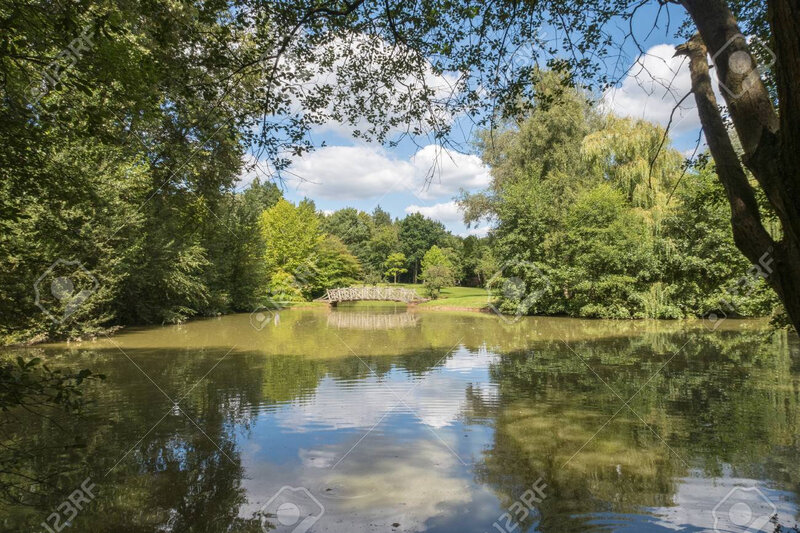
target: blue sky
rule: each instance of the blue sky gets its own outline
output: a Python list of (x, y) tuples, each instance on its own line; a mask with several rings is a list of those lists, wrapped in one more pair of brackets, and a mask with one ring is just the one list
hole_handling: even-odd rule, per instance
[[(456, 117), (453, 131), (458, 132), (454, 140), (462, 151), (444, 150), (431, 144), (425, 139), (406, 139), (394, 148), (353, 139), (345, 125), (329, 124), (313, 130), (312, 139), (320, 148), (296, 160), (284, 185), (284, 196), (295, 203), (305, 197), (311, 198), (321, 210), (330, 211), (349, 206), (371, 212), (378, 204), (397, 218), (416, 211), (442, 222), (453, 233), (485, 235), (488, 225), (467, 229), (453, 200), (461, 188), (473, 192), (485, 188), (489, 183), (491, 169), (485, 167), (471, 148), (471, 124)], [(662, 11), (657, 27), (651, 31), (658, 9), (658, 5), (649, 5), (637, 12), (632, 25), (643, 54), (630, 38), (621, 46), (626, 58), (617, 67), (621, 81), (615, 89), (601, 96), (602, 108), (620, 115), (646, 119), (666, 126), (674, 106), (690, 89), (688, 66), (682, 58), (672, 58), (676, 41), (674, 34), (682, 16), (681, 7), (670, 6), (671, 26), (668, 30), (666, 13)], [(693, 152), (698, 138), (699, 124), (692, 97), (688, 97), (675, 114), (671, 128), (674, 146), (688, 156)], [(431, 168), (436, 168), (432, 182), (426, 188), (424, 179)], [(620, 43), (628, 24), (620, 30)]]

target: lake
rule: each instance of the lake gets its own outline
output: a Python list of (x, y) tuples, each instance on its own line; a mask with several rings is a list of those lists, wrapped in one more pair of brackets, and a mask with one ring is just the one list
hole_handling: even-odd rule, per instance
[(7, 531), (73, 531), (86, 532), (431, 531), (435, 532), (576, 531), (772, 531), (771, 516), (792, 527), (798, 519), (800, 484), (800, 344), (796, 335), (770, 331), (763, 321), (726, 320), (707, 329), (701, 322), (605, 321), (530, 317), (511, 324), (491, 314), (408, 311), (403, 307), (342, 307), (332, 310), (300, 309), (259, 316), (233, 315), (165, 327), (129, 328), (108, 339), (14, 350), (18, 355), (45, 357), (50, 365), (89, 369), (107, 375), (106, 381), (90, 383), (86, 394), (92, 401), (81, 417), (42, 418), (23, 412), (4, 430), (3, 441), (24, 451), (15, 467), (33, 478), (51, 481), (32, 484), (29, 506), (2, 506), (0, 524)]

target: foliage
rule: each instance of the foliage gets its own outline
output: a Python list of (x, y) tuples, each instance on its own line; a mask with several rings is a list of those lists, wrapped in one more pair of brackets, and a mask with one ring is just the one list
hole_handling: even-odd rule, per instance
[(427, 292), (433, 299), (437, 298), (442, 288), (453, 285), (455, 280), (453, 264), (445, 251), (434, 245), (425, 253), (421, 261), (422, 272), (420, 277), (422, 278)]
[(406, 262), (405, 254), (398, 252), (389, 255), (384, 262), (385, 274), (388, 277), (392, 277), (394, 283), (397, 283), (397, 277), (399, 274), (403, 274), (407, 272), (407, 268), (405, 268)]
[[(721, 186), (714, 179), (712, 167), (682, 173), (679, 155), (667, 144), (662, 147), (663, 129), (645, 122), (610, 116), (600, 117), (588, 108), (577, 91), (565, 91), (542, 107), (537, 100), (528, 116), (483, 142), (484, 161), (493, 166), (493, 180), (488, 190), (459, 199), (470, 221), (486, 218), (496, 221), (489, 250), (482, 253), (478, 268), (485, 281), (492, 281), (501, 311), (513, 313), (555, 314), (609, 318), (678, 318), (722, 310), (746, 316), (769, 314), (776, 301), (760, 278), (746, 291), (732, 289), (748, 273), (748, 263), (735, 247), (729, 223), (730, 211)], [(550, 74), (542, 75), (540, 92), (546, 94), (561, 83)], [(562, 128), (565, 115), (575, 121), (569, 129)]]
[(94, 374), (91, 370), (85, 369), (76, 372), (63, 369), (53, 369), (38, 357), (27, 359), (19, 356), (14, 359), (0, 359), (0, 428), (3, 428), (2, 447), (0, 451), (0, 472), (4, 473), (0, 479), (0, 501), (9, 502), (18, 502), (28, 491), (32, 482), (49, 483), (49, 479), (30, 477), (19, 465), (29, 459), (37, 450), (19, 446), (7, 437), (14, 424), (19, 424), (19, 415), (31, 414), (50, 420), (55, 428), (62, 429), (52, 417), (60, 412), (77, 416), (82, 413), (88, 401), (83, 395), (87, 381), (106, 379), (104, 374)]
[(439, 222), (429, 219), (418, 213), (412, 213), (399, 222), (399, 239), (401, 250), (407, 258), (409, 271), (413, 272), (413, 279), (415, 283), (419, 273), (421, 260), (425, 254), (432, 246), (444, 243), (446, 231), (443, 225)]
[(374, 224), (371, 216), (363, 211), (359, 211), (354, 208), (343, 208), (323, 217), (321, 227), (323, 231), (339, 238), (359, 260), (363, 264), (368, 264), (371, 258), (369, 243), (374, 232)]
[(451, 268), (445, 265), (436, 264), (428, 267), (423, 273), (425, 277), (423, 281), (427, 294), (434, 299), (438, 298), (442, 288), (452, 286), (455, 281)]
[(260, 229), (266, 246), (264, 258), (268, 277), (272, 276), (279, 272), (286, 273), (295, 276), (305, 268), (308, 258), (312, 255), (323, 240), (319, 221), (313, 209), (307, 204), (302, 203), (296, 206), (285, 200), (280, 200), (275, 206), (263, 212), (259, 220)]
[(353, 285), (361, 278), (362, 270), (358, 259), (349, 251), (347, 246), (336, 236), (328, 235), (320, 242), (315, 260), (314, 295), (321, 295), (326, 289)]
[(75, 372), (70, 372), (59, 369), (52, 369), (39, 358), (25, 359), (18, 357), (13, 362), (4, 360), (0, 362), (0, 411), (6, 413), (15, 408), (33, 408), (37, 406), (58, 407), (70, 411), (80, 410), (86, 404), (82, 394), (82, 383), (88, 379), (106, 379), (102, 374), (94, 375), (91, 370), (86, 369)]

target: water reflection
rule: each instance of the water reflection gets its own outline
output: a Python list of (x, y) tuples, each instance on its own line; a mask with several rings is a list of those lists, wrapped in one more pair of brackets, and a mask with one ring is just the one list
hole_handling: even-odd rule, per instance
[(530, 319), (511, 326), (484, 315), (353, 309), (332, 311), (298, 310), (281, 313), (281, 320), (256, 332), (244, 315), (195, 322), (181, 326), (127, 331), (110, 341), (41, 347), (25, 352), (49, 357), (51, 364), (90, 367), (109, 376), (107, 383), (92, 387), (95, 403), (83, 419), (60, 419), (60, 426), (22, 413), (2, 441), (33, 450), (17, 469), (30, 477), (43, 477), (56, 464), (64, 472), (26, 506), (6, 505), (0, 512), (0, 524), (10, 531), (37, 526), (89, 473), (98, 484), (98, 498), (73, 521), (77, 531), (261, 531), (259, 510), (283, 485), (307, 487), (324, 504), (325, 513), (312, 531), (493, 531), (492, 523), (541, 476), (547, 484), (547, 497), (520, 530), (541, 531), (699, 531), (714, 528), (713, 508), (735, 487), (758, 487), (774, 505), (784, 525), (797, 520), (800, 479), (800, 370), (797, 337), (763, 331), (762, 323), (727, 321), (717, 333), (679, 323), (582, 321), (570, 319)]
[(346, 306), (342, 306), (341, 308), (329, 313), (327, 317), (327, 326), (333, 328), (342, 329), (384, 330), (397, 328), (414, 327), (418, 325), (419, 317), (417, 314), (409, 312), (397, 312), (392, 308), (388, 311), (381, 312), (369, 311), (348, 310)]

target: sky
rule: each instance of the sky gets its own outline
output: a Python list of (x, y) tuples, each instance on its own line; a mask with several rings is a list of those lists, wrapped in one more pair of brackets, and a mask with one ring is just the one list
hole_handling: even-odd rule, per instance
[[(456, 144), (463, 147), (463, 152), (442, 148), (418, 139), (407, 139), (392, 147), (354, 139), (346, 126), (337, 123), (320, 126), (312, 131), (312, 139), (317, 149), (296, 159), (282, 185), (285, 198), (295, 203), (307, 197), (314, 201), (318, 209), (329, 212), (345, 207), (353, 207), (369, 212), (379, 205), (394, 217), (400, 218), (415, 211), (441, 222), (454, 234), (485, 236), (490, 228), (487, 222), (468, 228), (454, 199), (461, 190), (476, 192), (487, 187), (491, 179), (491, 169), (485, 166), (472, 146), (472, 129), (465, 119), (455, 117)], [(638, 41), (645, 54), (630, 40), (621, 49), (630, 58), (627, 65), (620, 68), (627, 73), (618, 85), (601, 96), (600, 108), (618, 115), (644, 119), (666, 126), (678, 101), (689, 92), (691, 86), (687, 62), (682, 57), (672, 58), (677, 42), (674, 35), (682, 15), (679, 6), (670, 6), (671, 26), (667, 29), (665, 12), (656, 19), (658, 5), (649, 5), (637, 13), (632, 25)], [(673, 146), (687, 156), (691, 155), (697, 144), (700, 126), (693, 99), (690, 95), (674, 114), (670, 128)], [(242, 177), (239, 187), (245, 186), (257, 174), (252, 172)], [(433, 177), (426, 186), (426, 178), (433, 168)], [(658, 20), (658, 27), (651, 32), (654, 20)]]

